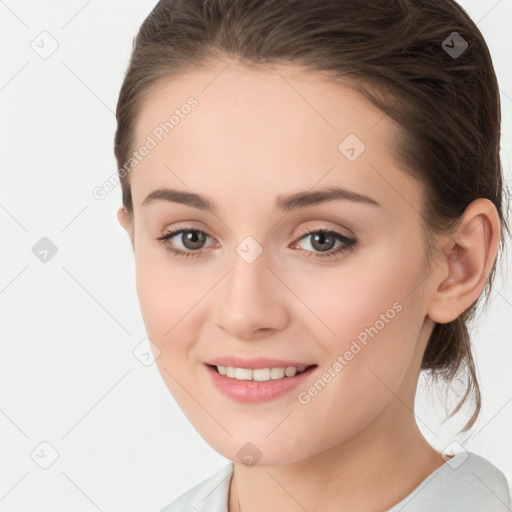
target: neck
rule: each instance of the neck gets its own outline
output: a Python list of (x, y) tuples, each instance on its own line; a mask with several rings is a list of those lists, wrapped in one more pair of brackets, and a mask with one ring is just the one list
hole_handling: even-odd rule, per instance
[(256, 512), (275, 509), (284, 512), (300, 512), (304, 510), (321, 510), (327, 512), (370, 512), (389, 509), (407, 496), (429, 475), (444, 464), (446, 460), (426, 442), (417, 426), (412, 413), (406, 426), (401, 418), (399, 431), (388, 428), (383, 424), (384, 418), (369, 427), (352, 439), (321, 453), (289, 465), (271, 466), (248, 466), (235, 462), (229, 495), (229, 512)]

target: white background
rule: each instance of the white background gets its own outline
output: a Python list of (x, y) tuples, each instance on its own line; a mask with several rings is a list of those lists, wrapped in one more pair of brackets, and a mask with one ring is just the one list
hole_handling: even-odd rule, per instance
[[(156, 511), (229, 461), (211, 449), (189, 423), (166, 388), (154, 364), (146, 367), (132, 353), (146, 336), (136, 296), (133, 254), (127, 235), (117, 223), (116, 210), (121, 204), (120, 186), (100, 201), (92, 197), (92, 190), (116, 172), (113, 145), (116, 102), (135, 34), (156, 0), (67, 0), (43, 2), (0, 0), (0, 178), (1, 263), (0, 268), (1, 347), (0, 368), (0, 510), (5, 512), (34, 511)], [(499, 274), (489, 310), (479, 318), (474, 331), (475, 356), (483, 394), (483, 412), (469, 439), (455, 434), (468, 417), (469, 408), (443, 425), (443, 401), (420, 385), (416, 418), (424, 436), (440, 451), (454, 440), (492, 461), (512, 482), (512, 379), (509, 368), (512, 357), (512, 284)], [(512, 49), (510, 30), (512, 0), (465, 0), (460, 2), (480, 27), (490, 48), (501, 88), (503, 120), (502, 159), (509, 188), (511, 183)], [(44, 264), (31, 251), (41, 237), (48, 237), (59, 250), (56, 255)], [(44, 60), (30, 46), (44, 36), (46, 49), (53, 43), (45, 31), (59, 43), (56, 52)], [(47, 470), (40, 467), (52, 454), (44, 440), (58, 452), (58, 458)], [(510, 252), (503, 265), (511, 267)], [(428, 403), (438, 400), (435, 409)]]

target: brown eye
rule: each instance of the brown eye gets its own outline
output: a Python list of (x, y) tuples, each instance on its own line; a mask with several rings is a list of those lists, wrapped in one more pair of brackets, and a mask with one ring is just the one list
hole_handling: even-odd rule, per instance
[[(206, 239), (212, 237), (203, 231), (196, 229), (182, 229), (167, 233), (156, 239), (163, 243), (165, 248), (172, 253), (178, 256), (189, 257), (195, 257), (201, 253)], [(171, 239), (174, 238), (178, 239), (171, 244)], [(178, 243), (178, 249), (174, 246)], [(181, 244), (182, 248), (180, 248), (179, 244)]]
[(311, 235), (311, 244), (314, 249), (321, 251), (325, 251), (329, 250), (333, 248), (336, 242), (336, 238), (332, 235), (327, 233), (321, 232), (316, 233), (312, 233)]
[(201, 249), (207, 236), (205, 233), (195, 230), (191, 231), (182, 231), (181, 241), (186, 249), (193, 250)]
[[(335, 231), (318, 229), (314, 230), (311, 230), (302, 235), (300, 239), (293, 244), (293, 248), (298, 248), (309, 258), (313, 257), (318, 259), (335, 257), (346, 251), (350, 251), (355, 249), (358, 243), (356, 239), (349, 238)], [(299, 245), (304, 239), (310, 239), (309, 245), (311, 246), (312, 250), (301, 249)], [(339, 246), (334, 250), (333, 250), (338, 240), (340, 242)]]

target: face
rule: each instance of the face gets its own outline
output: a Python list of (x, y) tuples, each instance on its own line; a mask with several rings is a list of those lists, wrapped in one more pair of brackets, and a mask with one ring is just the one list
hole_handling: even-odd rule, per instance
[[(292, 67), (253, 70), (234, 64), (197, 70), (165, 82), (145, 102), (136, 123), (136, 149), (149, 142), (150, 149), (130, 174), (134, 209), (133, 224), (121, 211), (118, 218), (131, 235), (135, 255), (137, 292), (148, 336), (155, 345), (156, 363), (167, 386), (194, 427), (215, 450), (234, 461), (251, 452), (261, 464), (288, 464), (351, 442), (385, 417), (388, 429), (399, 428), (398, 401), (412, 403), (422, 355), (431, 327), (426, 319), (428, 288), (421, 221), (422, 187), (399, 167), (389, 146), (397, 128), (390, 119), (349, 88)], [(299, 376), (261, 381), (234, 380), (220, 375), (207, 364), (216, 361), (243, 368), (271, 368), (294, 363), (298, 366), (314, 366)], [(166, 189), (200, 195), (211, 208), (168, 191), (147, 199), (154, 191)], [(323, 192), (337, 188), (346, 191), (325, 199)], [(173, 127), (161, 128), (174, 112)], [(298, 200), (298, 194), (315, 194), (308, 199)]]

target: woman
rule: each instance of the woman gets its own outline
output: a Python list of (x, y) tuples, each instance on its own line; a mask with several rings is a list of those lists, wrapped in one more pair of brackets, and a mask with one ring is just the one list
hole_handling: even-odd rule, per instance
[(136, 40), (118, 102), (115, 148), (124, 198), (117, 217), (131, 238), (135, 254), (137, 291), (145, 324), (163, 380), (193, 425), (212, 447), (233, 462), (170, 504), (164, 511), (333, 511), (508, 510), (509, 498), (506, 477), (485, 458), (462, 449), (454, 457), (431, 446), (421, 434), (413, 409), (420, 370), (451, 380), (465, 369), (468, 388), (455, 413), (473, 391), (476, 407), (464, 430), (472, 428), (480, 409), (480, 396), (467, 328), (484, 287), (491, 288), (499, 245), (508, 227), (502, 211), (502, 179), (499, 153), (500, 113), (498, 87), (489, 51), (476, 25), (454, 1), (270, 0), (161, 0), (144, 22)]

